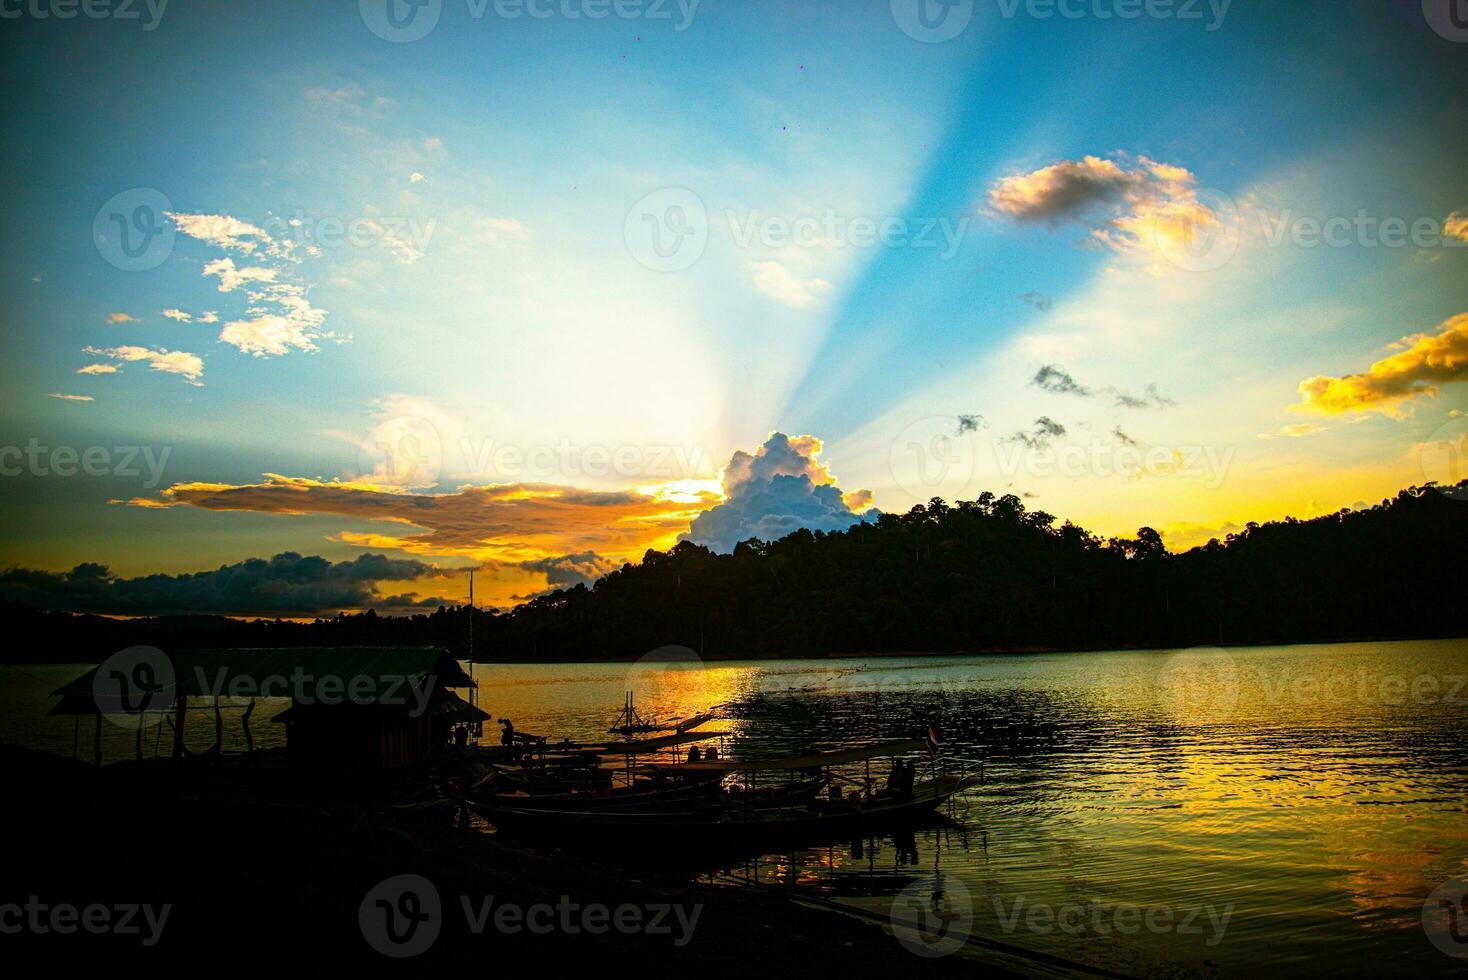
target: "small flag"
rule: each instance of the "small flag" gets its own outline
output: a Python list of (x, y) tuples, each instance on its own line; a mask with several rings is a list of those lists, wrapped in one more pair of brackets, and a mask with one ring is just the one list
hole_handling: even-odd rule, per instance
[(927, 728), (925, 739), (926, 748), (930, 756), (937, 756), (941, 749), (941, 744), (936, 726), (931, 724)]

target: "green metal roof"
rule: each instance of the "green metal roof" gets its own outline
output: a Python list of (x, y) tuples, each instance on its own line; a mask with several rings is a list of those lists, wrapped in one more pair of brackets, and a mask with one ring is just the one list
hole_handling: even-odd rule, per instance
[[(301, 647), (297, 648), (246, 648), (207, 650), (181, 650), (172, 656), (174, 689), (190, 696), (278, 696), (324, 702), (344, 698), (373, 700), (396, 696), (408, 688), (418, 688), (429, 675), (437, 676), (441, 688), (477, 686), (443, 647)], [(53, 692), (67, 699), (93, 697), (95, 678), (103, 663)]]

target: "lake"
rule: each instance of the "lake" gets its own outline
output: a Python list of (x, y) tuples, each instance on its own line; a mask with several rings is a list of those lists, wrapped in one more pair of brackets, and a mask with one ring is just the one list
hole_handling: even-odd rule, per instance
[[(528, 732), (601, 739), (629, 689), (644, 715), (663, 718), (721, 707), (726, 750), (746, 759), (916, 735), (930, 721), (939, 725), (947, 755), (984, 760), (986, 782), (957, 801), (950, 824), (901, 836), (765, 857), (734, 867), (705, 869), (713, 881), (745, 880), (796, 889), (885, 915), (898, 904), (940, 891), (951, 932), (1054, 954), (1087, 965), (1133, 975), (1234, 975), (1263, 968), (1325, 973), (1468, 974), (1468, 942), (1455, 943), (1448, 909), (1424, 902), (1437, 890), (1468, 877), (1468, 639), (1247, 648), (700, 664), (690, 652), (628, 664), (479, 665), (481, 706)], [(45, 717), (50, 691), (85, 667), (2, 667), (0, 739), (72, 753), (73, 720)], [(108, 758), (132, 758), (136, 736), (108, 724), (103, 743)], [(190, 712), (189, 742), (203, 749), (214, 739), (211, 711)], [(281, 727), (266, 722), (283, 704), (256, 710), (256, 745), (281, 744)], [(235, 712), (226, 727), (226, 749), (242, 749)], [(82, 726), (80, 755), (90, 758), (91, 733)]]

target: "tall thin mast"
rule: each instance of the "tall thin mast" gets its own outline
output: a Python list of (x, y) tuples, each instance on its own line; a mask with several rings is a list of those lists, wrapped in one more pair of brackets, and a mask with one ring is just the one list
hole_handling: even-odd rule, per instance
[[(471, 705), (477, 706), (477, 688), (474, 683), (474, 657), (473, 636), (474, 614), (473, 584), (474, 580), (474, 571), (471, 567), (469, 571), (469, 612), (468, 635), (468, 650), (469, 672), (471, 681), (470, 692), (470, 701)], [(480, 728), (477, 722), (475, 728)]]

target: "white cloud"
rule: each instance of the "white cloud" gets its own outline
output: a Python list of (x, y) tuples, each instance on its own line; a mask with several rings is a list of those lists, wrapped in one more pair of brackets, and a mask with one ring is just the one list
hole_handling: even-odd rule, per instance
[(115, 365), (104, 363), (94, 363), (78, 369), (77, 373), (85, 375), (97, 375), (117, 373), (118, 369)]
[(50, 393), (48, 397), (69, 401), (82, 402), (90, 402), (94, 400), (92, 396), (57, 393)]
[(138, 346), (120, 346), (111, 348), (84, 347), (84, 353), (113, 358), (120, 361), (146, 363), (152, 370), (180, 375), (191, 384), (201, 386), (199, 379), (203, 372), (203, 361), (197, 355), (180, 351), (171, 351), (163, 348), (155, 349)]
[(791, 437), (776, 431), (752, 454), (737, 450), (723, 472), (724, 501), (697, 516), (679, 540), (689, 540), (719, 552), (730, 552), (739, 542), (753, 538), (775, 541), (797, 530), (843, 531), (855, 524), (879, 516), (875, 508), (858, 514), (856, 507), (869, 507), (873, 496), (868, 490), (858, 490), (843, 494), (826, 466), (817, 459), (823, 447), (820, 440), (810, 435)]
[(233, 345), (243, 352), (259, 357), (286, 354), (293, 348), (306, 351), (318, 351), (308, 327), (287, 316), (268, 314), (246, 320), (232, 321), (225, 324), (218, 338), (223, 342)]
[(413, 172), (409, 177), (410, 182), (415, 184), (423, 182), (426, 178), (421, 172)]
[(828, 280), (814, 277), (802, 278), (797, 276), (781, 263), (772, 260), (750, 263), (754, 284), (762, 294), (794, 308), (803, 309), (813, 306), (834, 287)]
[(264, 230), (254, 225), (227, 215), (164, 213), (175, 222), (178, 231), (221, 248), (237, 250), (245, 254), (251, 254), (261, 245), (268, 245), (272, 240)]
[(203, 274), (207, 276), (216, 275), (220, 278), (219, 292), (229, 292), (249, 282), (274, 282), (279, 274), (274, 269), (259, 266), (236, 268), (231, 258), (223, 257), (207, 263), (203, 268)]

